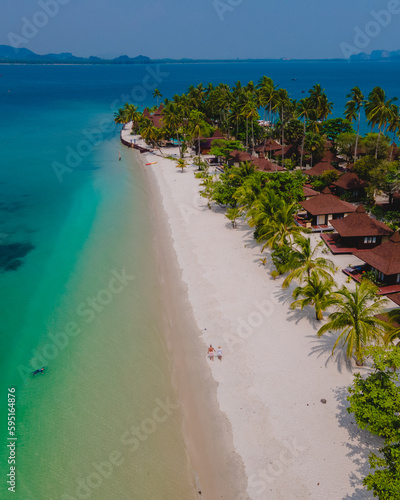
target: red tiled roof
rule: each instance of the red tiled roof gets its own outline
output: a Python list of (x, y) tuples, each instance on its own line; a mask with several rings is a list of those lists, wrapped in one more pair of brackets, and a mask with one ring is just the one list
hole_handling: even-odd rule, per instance
[(252, 159), (251, 162), (256, 166), (258, 170), (272, 172), (280, 171), (284, 171), (287, 170), (283, 167), (279, 165), (275, 164), (271, 162), (267, 159), (261, 158), (255, 158), (257, 159)]
[(332, 163), (330, 162), (335, 162), (339, 163), (344, 161), (342, 159), (338, 157), (329, 150), (326, 150), (322, 159), (321, 162)]
[(355, 212), (351, 213), (342, 219), (336, 219), (331, 221), (331, 224), (341, 236), (346, 237), (383, 236), (391, 235), (393, 232), (390, 228), (383, 223), (372, 218), (365, 213), (365, 208), (361, 205), (357, 207)]
[(161, 103), (159, 107), (155, 112), (154, 114), (156, 115), (160, 115), (162, 114), (164, 109), (164, 105)]
[(310, 169), (305, 170), (302, 172), (306, 175), (314, 176), (318, 176), (322, 174), (323, 172), (328, 171), (334, 170), (337, 171), (333, 166), (328, 163), (322, 162), (320, 162)]
[(391, 299), (395, 304), (400, 306), (400, 292), (396, 292), (398, 293), (394, 293), (387, 295), (387, 298)]
[(305, 210), (314, 216), (320, 215), (339, 214), (350, 213), (356, 210), (355, 206), (347, 202), (343, 201), (338, 197), (331, 194), (329, 189), (326, 188), (321, 194), (315, 196), (310, 199), (305, 201), (301, 201), (300, 204)]
[(391, 275), (400, 273), (400, 236), (399, 232), (395, 232), (389, 239), (388, 241), (370, 250), (366, 250), (355, 253), (356, 256), (379, 271), (386, 275)]
[(318, 191), (316, 191), (307, 185), (303, 185), (303, 193), (305, 197), (311, 197), (316, 196), (320, 194)]
[(268, 139), (265, 144), (265, 148), (263, 143), (255, 147), (255, 151), (259, 152), (263, 152), (274, 151), (282, 150), (282, 145), (278, 143), (274, 140)]
[(214, 132), (213, 137), (212, 135), (212, 139), (225, 139), (225, 137), (221, 131), (217, 128)]
[(332, 183), (335, 186), (346, 190), (355, 189), (362, 189), (366, 187), (367, 183), (359, 178), (356, 173), (350, 172), (346, 172), (336, 181)]
[(249, 153), (245, 151), (235, 150), (230, 153), (230, 155), (231, 161), (238, 162), (251, 161), (257, 158), (258, 157), (253, 156)]

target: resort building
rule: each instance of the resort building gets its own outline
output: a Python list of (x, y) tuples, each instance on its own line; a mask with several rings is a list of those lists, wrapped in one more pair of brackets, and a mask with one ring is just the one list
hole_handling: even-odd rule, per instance
[(306, 175), (313, 176), (319, 176), (323, 173), (327, 171), (336, 171), (338, 170), (329, 163), (323, 162), (319, 162), (321, 163), (317, 163), (314, 167), (305, 170), (302, 172)]
[[(226, 139), (226, 138), (222, 132), (218, 129), (216, 129), (212, 137), (208, 138), (201, 138), (200, 141), (200, 154), (210, 154), (212, 143), (216, 140)], [(195, 144), (195, 148), (196, 154), (199, 154), (198, 149), (198, 144), (196, 140)]]
[(286, 169), (277, 164), (274, 163), (265, 158), (256, 157), (245, 151), (240, 151), (236, 150), (231, 153), (231, 157), (228, 161), (228, 165), (232, 166), (233, 165), (238, 167), (243, 162), (250, 162), (255, 165), (257, 170), (268, 172), (286, 171)]
[(347, 195), (350, 199), (355, 200), (362, 198), (366, 196), (365, 190), (367, 183), (359, 178), (354, 172), (346, 172), (336, 181), (332, 183), (332, 188), (337, 196)]
[(163, 116), (163, 112), (164, 108), (163, 104), (160, 104), (159, 108), (152, 114), (151, 115), (148, 109), (149, 108), (145, 108), (143, 112), (143, 116), (151, 120), (152, 124), (157, 128), (162, 128), (163, 126), (162, 120)]
[(361, 204), (355, 211), (343, 218), (331, 220), (331, 226), (335, 229), (335, 233), (320, 235), (330, 249), (335, 254), (354, 253), (360, 250), (373, 248), (387, 241), (393, 232), (390, 228), (383, 223), (372, 218), (366, 213), (364, 208)]
[[(370, 250), (360, 251), (354, 254), (360, 259), (366, 263), (365, 270), (375, 272), (379, 280), (382, 284), (381, 286), (390, 287), (396, 292), (400, 292), (400, 236), (399, 232), (395, 232), (386, 242)], [(386, 294), (390, 292), (390, 290), (386, 290)]]
[(311, 186), (307, 184), (306, 184), (304, 185), (303, 186), (303, 193), (305, 200), (309, 200), (311, 198), (320, 194), (319, 192), (311, 188)]
[(315, 231), (330, 231), (334, 229), (331, 224), (331, 220), (340, 219), (355, 211), (356, 207), (350, 203), (344, 201), (332, 194), (329, 188), (325, 188), (320, 194), (300, 203), (305, 212), (298, 214), (296, 218), (297, 223), (303, 226), (312, 228)]
[(266, 156), (266, 155), (270, 156), (277, 151), (282, 151), (282, 145), (275, 141), (276, 140), (268, 139), (266, 142), (256, 146), (255, 150), (259, 155), (260, 156)]

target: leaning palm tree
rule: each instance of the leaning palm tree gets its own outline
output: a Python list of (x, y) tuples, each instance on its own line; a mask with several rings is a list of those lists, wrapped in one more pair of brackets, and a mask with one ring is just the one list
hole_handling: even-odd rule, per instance
[(133, 126), (137, 125), (140, 121), (142, 116), (140, 112), (138, 111), (138, 107), (132, 104), (125, 103), (124, 108), (124, 112), (126, 116), (127, 120), (127, 122), (132, 122)]
[(317, 276), (326, 280), (332, 279), (331, 273), (335, 272), (335, 265), (331, 260), (321, 257), (317, 257), (318, 250), (325, 244), (321, 241), (312, 249), (310, 238), (300, 234), (294, 237), (294, 245), (292, 248), (293, 251), (290, 259), (287, 265), (287, 270), (291, 270), (291, 273), (287, 276), (282, 285), (283, 288), (287, 288), (294, 279), (300, 283), (306, 278), (309, 278), (312, 272)]
[(361, 109), (363, 105), (367, 102), (364, 97), (359, 87), (356, 86), (351, 89), (351, 92), (347, 96), (349, 99), (346, 104), (345, 109), (345, 118), (351, 122), (354, 120), (357, 120), (357, 132), (354, 158), (357, 159), (358, 144), (359, 136), (360, 123), (361, 113)]
[(340, 342), (347, 344), (346, 353), (349, 358), (355, 355), (357, 365), (362, 367), (363, 361), (363, 349), (370, 340), (380, 340), (383, 336), (387, 328), (387, 323), (377, 318), (376, 315), (381, 313), (387, 300), (376, 295), (378, 289), (373, 283), (368, 280), (364, 279), (356, 287), (355, 291), (351, 291), (344, 286), (334, 294), (336, 301), (335, 305), (336, 311), (330, 314), (328, 322), (318, 330), (318, 337), (329, 331), (339, 331), (340, 333), (332, 349), (332, 355)]
[(123, 107), (116, 112), (114, 114), (114, 120), (116, 124), (125, 124), (129, 122), (129, 120), (127, 117), (126, 111)]
[[(332, 291), (335, 283), (331, 276), (327, 279), (322, 278), (315, 270), (307, 278), (304, 286), (298, 286), (293, 292), (293, 298), (296, 299), (289, 308), (293, 309), (300, 307), (303, 311), (304, 307), (311, 305), (315, 307), (316, 319), (319, 321), (323, 319), (323, 311), (334, 304), (335, 300)], [(300, 299), (299, 297), (304, 297)]]

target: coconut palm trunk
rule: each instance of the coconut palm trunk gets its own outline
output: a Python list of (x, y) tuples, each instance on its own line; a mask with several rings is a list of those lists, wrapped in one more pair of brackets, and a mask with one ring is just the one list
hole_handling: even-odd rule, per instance
[(306, 133), (306, 119), (304, 116), (304, 125), (303, 136), (302, 141), (301, 154), (300, 168), (302, 169), (303, 164), (304, 146), (305, 139)]
[(358, 114), (358, 122), (357, 131), (355, 147), (354, 160), (355, 162), (357, 159), (358, 145), (359, 137), (360, 121), (361, 113), (361, 109), (360, 107)]

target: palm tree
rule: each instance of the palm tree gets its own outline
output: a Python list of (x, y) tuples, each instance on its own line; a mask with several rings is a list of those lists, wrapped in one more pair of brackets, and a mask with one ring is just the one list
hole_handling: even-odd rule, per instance
[(282, 136), (282, 166), (284, 163), (284, 113), (287, 108), (291, 106), (291, 100), (288, 93), (286, 89), (278, 89), (275, 93), (275, 102), (276, 102), (275, 106), (280, 113), (282, 132), (281, 130)]
[(159, 106), (159, 98), (163, 97), (162, 96), (162, 95), (159, 89), (157, 87), (154, 91), (153, 96), (153, 98), (157, 98), (157, 109)]
[(271, 118), (273, 103), (275, 97), (275, 93), (276, 87), (272, 79), (268, 77), (264, 76), (259, 80), (259, 83), (257, 87), (258, 89), (260, 104), (264, 109), (264, 120), (265, 122), (267, 108), (269, 111), (269, 122), (271, 122)]
[(269, 188), (265, 188), (262, 192), (258, 198), (254, 202), (252, 206), (248, 212), (247, 216), (249, 220), (249, 226), (258, 228), (263, 226), (267, 224), (272, 217), (274, 212), (275, 207), (277, 207), (282, 204), (282, 201), (273, 189)]
[[(400, 338), (400, 327), (398, 326), (400, 323), (400, 308), (395, 308), (397, 309), (392, 310), (387, 313), (389, 324), (393, 326), (390, 328), (386, 335), (385, 340), (386, 343), (393, 342), (395, 339)], [(397, 324), (394, 327), (393, 324)]]
[(306, 135), (305, 140), (305, 146), (307, 150), (311, 153), (311, 168), (313, 165), (313, 160), (315, 152), (316, 152), (322, 148), (325, 142), (324, 138), (320, 135), (317, 133), (312, 132), (308, 132)]
[(183, 115), (181, 107), (175, 102), (169, 102), (164, 109), (163, 118), (163, 122), (166, 127), (174, 134), (176, 134), (179, 149), (180, 157), (182, 154), (181, 147), (179, 137), (179, 130), (183, 123)]
[(306, 230), (295, 223), (294, 216), (297, 211), (297, 203), (287, 204), (282, 200), (280, 200), (281, 202), (278, 206), (274, 206), (272, 216), (268, 219), (266, 219), (264, 223), (258, 227), (258, 236), (257, 241), (261, 242), (265, 242), (262, 251), (266, 248), (275, 248), (290, 244), (290, 240), (297, 235)]
[(114, 120), (116, 124), (125, 124), (129, 122), (129, 120), (127, 117), (126, 110), (122, 108), (115, 112), (114, 115)]
[(188, 124), (188, 129), (189, 133), (194, 137), (192, 138), (197, 138), (198, 144), (198, 154), (200, 157), (200, 137), (207, 129), (207, 125), (205, 121), (205, 115), (201, 112), (196, 109), (190, 112)]
[(124, 112), (126, 116), (127, 120), (127, 123), (131, 121), (134, 125), (139, 123), (142, 115), (141, 114), (138, 110), (138, 107), (132, 104), (125, 103), (124, 108)]
[[(319, 321), (323, 319), (323, 312), (329, 307), (334, 304), (334, 297), (332, 294), (332, 290), (335, 284), (334, 280), (330, 277), (327, 279), (322, 278), (316, 271), (313, 271), (310, 276), (307, 277), (305, 286), (298, 286), (293, 292), (293, 298), (296, 299), (289, 308), (294, 309), (299, 307), (303, 310), (305, 306), (312, 305), (315, 307), (316, 319)], [(304, 297), (301, 299), (298, 297)]]
[(176, 160), (176, 168), (181, 168), (181, 172), (183, 173), (184, 169), (185, 168), (187, 167), (187, 163), (185, 159), (181, 158), (180, 158)]
[(309, 98), (305, 98), (300, 100), (297, 104), (297, 112), (299, 119), (303, 118), (304, 122), (304, 127), (302, 143), (301, 152), (300, 168), (302, 168), (303, 163), (304, 149), (304, 145), (306, 134), (306, 123), (309, 118), (313, 108), (312, 109), (312, 104)]
[(252, 135), (252, 152), (254, 155), (254, 120), (260, 118), (257, 110), (257, 106), (254, 98), (254, 94), (249, 92), (247, 101), (243, 108), (243, 113), (246, 120), (247, 127), (246, 142), (246, 147), (248, 147), (248, 124), (249, 120), (251, 121)]
[(320, 101), (319, 108), (319, 116), (322, 120), (326, 120), (329, 114), (332, 114), (333, 103), (329, 101), (326, 95), (327, 94), (323, 94)]
[(228, 138), (229, 140), (229, 123), (228, 119), (233, 102), (233, 97), (229, 86), (225, 84), (221, 84), (216, 87), (215, 92), (215, 98), (216, 104), (220, 110), (221, 116), (221, 123), (224, 122), (227, 132)]
[(286, 289), (294, 279), (301, 283), (305, 278), (309, 278), (312, 272), (324, 280), (332, 279), (331, 273), (335, 272), (335, 265), (331, 260), (316, 256), (320, 247), (324, 245), (321, 240), (312, 250), (311, 239), (301, 234), (295, 236), (294, 241), (295, 246), (292, 248), (293, 252), (290, 260), (288, 264), (287, 269), (292, 271), (286, 278), (281, 286)]
[(393, 104), (391, 104), (391, 112), (392, 110), (391, 116), (389, 120), (389, 124), (388, 131), (393, 132), (393, 144), (391, 148), (390, 157), (390, 161), (392, 161), (393, 155), (393, 149), (395, 145), (396, 135), (400, 129), (400, 118), (399, 109), (397, 105)]
[(150, 145), (156, 146), (159, 135), (158, 130), (148, 118), (144, 118), (141, 123), (140, 133), (142, 137), (146, 142), (152, 144)]
[(356, 291), (351, 291), (344, 286), (339, 290), (335, 294), (336, 301), (335, 305), (336, 311), (330, 314), (328, 322), (318, 330), (318, 336), (322, 336), (325, 332), (333, 330), (341, 332), (338, 337), (332, 349), (332, 355), (341, 340), (347, 346), (346, 353), (350, 359), (354, 353), (356, 360), (356, 364), (360, 366), (363, 364), (363, 349), (369, 340), (382, 338), (384, 332), (387, 328), (387, 323), (377, 318), (376, 315), (382, 312), (386, 300), (376, 295), (378, 289), (371, 281), (363, 279), (356, 287)]
[(239, 103), (235, 101), (232, 105), (231, 112), (229, 116), (229, 121), (232, 122), (236, 122), (236, 133), (235, 137), (236, 141), (238, 139), (239, 131), (239, 121), (242, 117), (242, 111)]
[(353, 120), (357, 120), (357, 132), (355, 148), (355, 153), (354, 158), (357, 159), (358, 144), (361, 113), (361, 109), (363, 105), (367, 102), (364, 97), (359, 87), (356, 86), (351, 89), (351, 92), (347, 96), (349, 99), (346, 104), (345, 109), (345, 118), (352, 122)]
[(257, 171), (252, 175), (248, 176), (243, 182), (241, 186), (237, 189), (233, 196), (237, 201), (240, 207), (244, 210), (249, 210), (253, 205), (259, 198), (263, 190), (265, 182), (265, 178), (263, 172)]
[(391, 119), (392, 113), (392, 103), (398, 99), (394, 98), (386, 100), (386, 95), (384, 90), (379, 87), (375, 87), (370, 93), (368, 97), (368, 102), (365, 108), (368, 121), (373, 126), (378, 125), (378, 138), (376, 146), (375, 158), (377, 159), (378, 155), (379, 140), (382, 132), (384, 133), (389, 120)]

